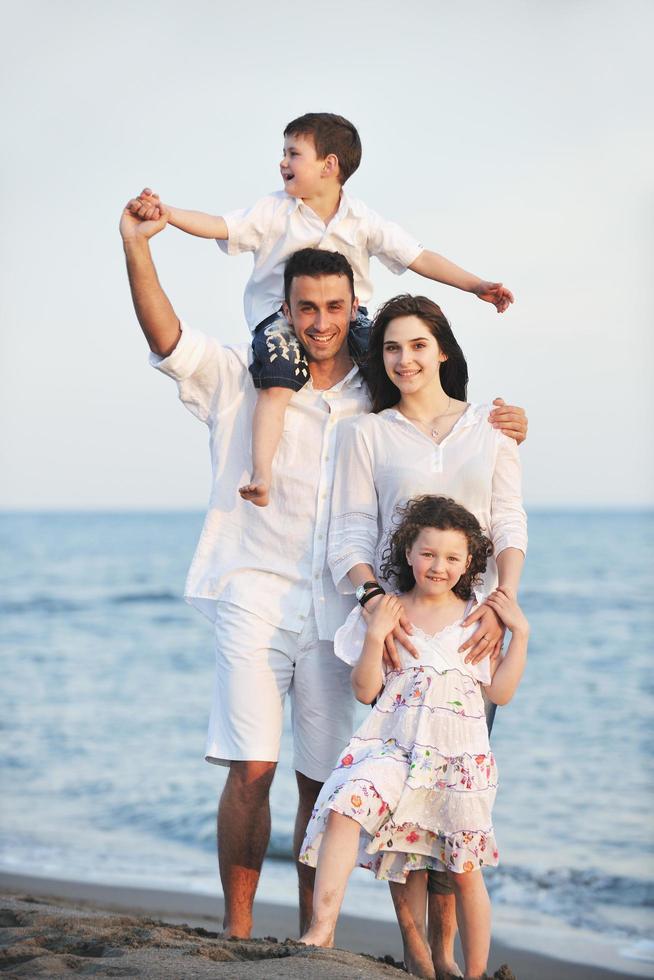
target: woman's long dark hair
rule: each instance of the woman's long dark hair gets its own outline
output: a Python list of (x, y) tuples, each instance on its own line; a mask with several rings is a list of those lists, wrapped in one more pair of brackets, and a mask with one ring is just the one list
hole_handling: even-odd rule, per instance
[(377, 413), (398, 403), (400, 399), (400, 391), (387, 375), (383, 359), (383, 346), (386, 329), (390, 321), (398, 317), (415, 316), (422, 320), (435, 338), (446, 359), (440, 363), (440, 379), (443, 389), (448, 396), (462, 401), (466, 400), (468, 377), (467, 364), (463, 353), (453, 334), (449, 323), (438, 305), (426, 297), (403, 294), (390, 299), (379, 309), (372, 324), (368, 354), (365, 364), (365, 373), (372, 399), (372, 412)]

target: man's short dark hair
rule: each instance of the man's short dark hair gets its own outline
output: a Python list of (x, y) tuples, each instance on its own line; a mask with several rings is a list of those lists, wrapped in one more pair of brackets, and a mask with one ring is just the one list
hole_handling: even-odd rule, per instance
[(289, 305), (292, 280), (300, 276), (308, 276), (314, 278), (328, 275), (345, 276), (349, 282), (352, 296), (354, 300), (354, 280), (352, 267), (346, 258), (339, 252), (325, 250), (314, 248), (305, 248), (294, 253), (287, 261), (284, 272), (284, 290), (286, 303)]
[(362, 151), (361, 142), (356, 127), (342, 116), (329, 113), (307, 113), (288, 123), (283, 133), (284, 137), (304, 135), (310, 135), (313, 139), (318, 159), (323, 159), (333, 153), (338, 158), (340, 183), (344, 184), (360, 165)]

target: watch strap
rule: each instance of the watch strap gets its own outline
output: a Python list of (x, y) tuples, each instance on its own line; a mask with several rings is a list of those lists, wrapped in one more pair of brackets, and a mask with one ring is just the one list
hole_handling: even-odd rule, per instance
[(374, 597), (386, 594), (384, 589), (380, 586), (377, 585), (377, 587), (366, 592), (363, 596), (359, 601), (360, 605), (363, 607), (368, 601)]

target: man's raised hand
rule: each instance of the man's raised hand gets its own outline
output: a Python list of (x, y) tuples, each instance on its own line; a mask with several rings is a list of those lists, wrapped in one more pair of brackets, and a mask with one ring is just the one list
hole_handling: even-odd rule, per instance
[(159, 195), (146, 186), (140, 194), (129, 202), (128, 206), (133, 214), (143, 220), (158, 220), (165, 207), (160, 200)]
[(142, 216), (138, 213), (140, 209), (139, 198), (129, 200), (122, 213), (120, 224), (120, 231), (124, 241), (140, 239), (149, 239), (161, 231), (166, 225), (168, 221), (168, 212), (164, 204), (159, 203), (156, 210), (156, 216), (148, 217)]

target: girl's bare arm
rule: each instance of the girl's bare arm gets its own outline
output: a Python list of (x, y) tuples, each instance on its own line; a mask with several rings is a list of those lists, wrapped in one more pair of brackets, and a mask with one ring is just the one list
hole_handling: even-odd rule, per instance
[(384, 680), (382, 662), (386, 637), (394, 629), (403, 611), (401, 601), (394, 595), (380, 596), (374, 609), (370, 614), (367, 621), (367, 631), (361, 656), (359, 660), (352, 670), (351, 681), (355, 695), (360, 702), (369, 704), (377, 697), (383, 686)]
[(496, 705), (504, 705), (510, 701), (520, 682), (526, 665), (529, 630), (529, 624), (517, 603), (510, 594), (498, 589), (485, 600), (511, 632), (511, 640), (506, 654), (497, 658), (491, 684), (484, 688), (488, 697)]

